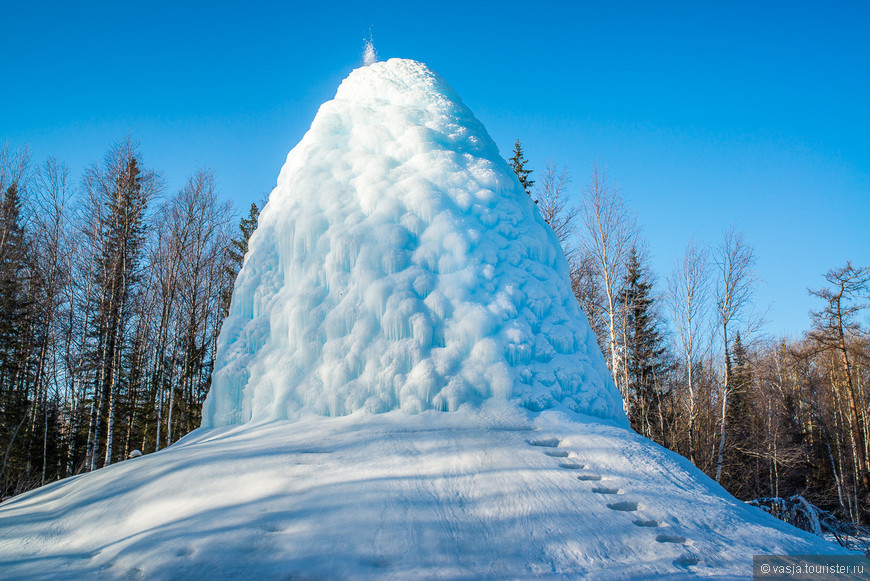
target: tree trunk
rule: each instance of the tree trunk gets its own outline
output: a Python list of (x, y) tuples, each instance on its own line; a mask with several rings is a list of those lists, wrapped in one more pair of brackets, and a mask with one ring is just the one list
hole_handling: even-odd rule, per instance
[(104, 466), (109, 466), (112, 462), (115, 421), (116, 393), (118, 389), (117, 380), (119, 371), (118, 371), (120, 355), (120, 348), (116, 345), (116, 355), (108, 389), (108, 415), (106, 428), (107, 432), (106, 448), (105, 455)]
[(726, 434), (727, 405), (731, 379), (731, 371), (730, 356), (728, 340), (727, 325), (723, 329), (723, 334), (725, 345), (725, 381), (722, 392), (721, 417), (720, 439), (718, 446), (718, 454), (716, 474), (715, 482), (720, 483), (724, 457)]
[(839, 343), (846, 379), (846, 386), (848, 391), (850, 411), (857, 448), (856, 454), (862, 487), (863, 497), (870, 491), (870, 481), (866, 467), (866, 449), (862, 426), (858, 413), (858, 408), (852, 376), (852, 366), (849, 357), (843, 326), (842, 316), (838, 299), (837, 311), (838, 335)]

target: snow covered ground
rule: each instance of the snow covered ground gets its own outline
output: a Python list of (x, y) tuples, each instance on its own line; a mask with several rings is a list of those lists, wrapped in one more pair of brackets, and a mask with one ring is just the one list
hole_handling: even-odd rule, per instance
[(621, 427), (565, 410), (533, 412), (500, 402), (488, 402), (479, 408), (467, 406), (456, 412), (357, 414), (339, 418), (321, 417), (197, 430), (169, 449), (53, 484), (0, 504), (0, 579), (105, 579), (494, 579), (569, 578), (626, 579), (696, 577), (749, 578), (753, 554), (821, 554), (842, 552), (838, 547), (736, 501), (682, 458)]
[(220, 339), (213, 385), (203, 410), (204, 426), (170, 448), (49, 485), (0, 504), (0, 579), (518, 579), (565, 578), (626, 579), (697, 577), (748, 578), (753, 554), (828, 554), (843, 550), (736, 501), (684, 459), (631, 432), (593, 334), (571, 293), (567, 264), (556, 240), (480, 123), (443, 80), (419, 63), (395, 59), (355, 70), (320, 111), (302, 142), (290, 154), (253, 236)]

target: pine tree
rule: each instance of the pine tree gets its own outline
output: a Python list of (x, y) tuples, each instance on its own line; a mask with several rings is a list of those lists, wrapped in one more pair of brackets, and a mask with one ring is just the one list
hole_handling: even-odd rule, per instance
[(732, 444), (726, 449), (724, 473), (727, 489), (740, 498), (751, 498), (755, 496), (752, 492), (752, 482), (746, 476), (754, 466), (757, 454), (753, 455), (749, 448), (753, 443), (753, 421), (755, 414), (753, 402), (751, 398), (753, 377), (748, 351), (738, 330), (735, 336), (731, 351), (730, 370), (732, 386), (727, 405), (726, 419)]
[(752, 373), (750, 368), (748, 351), (738, 330), (735, 337), (732, 349), (731, 368), (731, 374), (733, 385), (732, 395), (728, 405), (728, 414), (729, 424), (737, 426), (734, 422), (744, 422), (751, 412), (751, 402), (748, 398), (748, 394), (752, 381)]
[(624, 356), (623, 379), (628, 399), (629, 418), (635, 431), (662, 442), (664, 423), (663, 399), (668, 396), (665, 379), (672, 366), (661, 329), (661, 320), (656, 312), (652, 293), (653, 285), (649, 280), (647, 271), (636, 248), (632, 246), (620, 295), (620, 306), (624, 314), (623, 337)]
[(532, 170), (524, 169), (529, 160), (524, 158), (524, 153), (518, 138), (515, 143), (514, 152), (514, 156), (510, 160), (510, 165), (526, 193), (531, 197), (531, 189), (535, 182), (528, 177), (532, 174)]
[(260, 210), (256, 203), (252, 203), (248, 217), (240, 219), (238, 231), (234, 237), (230, 239), (227, 249), (226, 273), (227, 277), (227, 282), (222, 302), (221, 319), (225, 318), (229, 311), (235, 280), (244, 263), (244, 258), (248, 249), (248, 242), (251, 236), (256, 229)]
[(28, 275), (27, 261), (28, 251), (25, 233), (21, 223), (21, 200), (17, 185), (13, 184), (4, 191), (0, 200), (0, 443), (3, 456), (0, 477), (6, 476), (1, 494), (20, 492), (16, 488), (28, 466), (28, 442), (23, 436), (28, 429), (27, 420), (33, 418), (32, 409), (36, 402), (36, 394), (31, 392), (32, 384), (33, 358), (31, 354), (33, 344), (32, 322), (27, 295)]
[(235, 278), (243, 264), (248, 248), (248, 241), (256, 228), (259, 214), (259, 209), (256, 203), (252, 203), (249, 214), (247, 218), (242, 218), (239, 224), (239, 231), (236, 237), (231, 240), (228, 252), (231, 262), (228, 267)]
[(14, 387), (19, 368), (18, 359), (21, 344), (22, 328), (25, 307), (24, 302), (24, 287), (26, 246), (23, 228), (20, 223), (21, 202), (17, 187), (13, 185), (4, 192), (0, 201), (0, 384), (1, 388)]

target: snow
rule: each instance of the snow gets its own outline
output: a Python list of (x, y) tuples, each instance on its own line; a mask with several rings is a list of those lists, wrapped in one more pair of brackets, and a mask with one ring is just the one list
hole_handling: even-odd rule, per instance
[(755, 554), (836, 554), (844, 550), (737, 501), (683, 458), (631, 432), (595, 340), (570, 291), (565, 260), (554, 238), (480, 124), (443, 81), (419, 62), (393, 59), (356, 69), (320, 111), (302, 142), (290, 153), (253, 237), (220, 338), (214, 382), (205, 405), (203, 426), (169, 448), (42, 487), (0, 504), (0, 578), (5, 580), (150, 579), (571, 579), (749, 578)]
[(399, 409), (415, 414), (430, 409), (453, 411), (464, 403), (496, 398), (539, 410), (562, 404), (575, 411), (626, 423), (619, 395), (612, 383), (594, 336), (571, 291), (566, 261), (557, 241), (481, 124), (450, 87), (422, 63), (392, 58), (357, 69), (341, 84), (334, 99), (321, 107), (306, 135), (290, 153), (254, 234), (218, 344), (217, 365), (203, 415), (204, 427), (302, 417), (308, 414), (339, 416), (362, 410), (379, 413)]
[(682, 458), (615, 424), (559, 409), (536, 412), (491, 399), (479, 406), (463, 405), (455, 412), (356, 414), (340, 418), (316, 417), (196, 431), (171, 448), (53, 484), (0, 504), (0, 579), (17, 580), (104, 578), (109, 579), (459, 579), (640, 579), (692, 577), (750, 578), (753, 554), (825, 554), (841, 552), (840, 548), (737, 501)]

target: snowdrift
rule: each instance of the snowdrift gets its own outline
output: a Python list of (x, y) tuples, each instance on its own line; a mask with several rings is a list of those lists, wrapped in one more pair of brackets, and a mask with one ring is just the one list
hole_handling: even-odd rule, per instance
[(22, 580), (95, 578), (165, 580), (224, 579), (569, 579), (750, 578), (753, 554), (821, 554), (841, 552), (839, 548), (733, 499), (686, 460), (621, 427), (565, 411), (534, 412), (492, 400), (478, 408), (466, 406), (456, 412), (364, 414), (198, 430), (170, 448), (33, 491), (0, 505), (0, 578)]
[(631, 431), (593, 335), (570, 290), (566, 262), (553, 235), (479, 123), (445, 82), (420, 63), (396, 59), (355, 70), (320, 110), (309, 132), (290, 154), (253, 237), (221, 335), (213, 384), (203, 410), (203, 427), (167, 449), (43, 487), (0, 504), (0, 579), (557, 579), (749, 578), (753, 554), (826, 554), (844, 551), (737, 501), (689, 463)]

